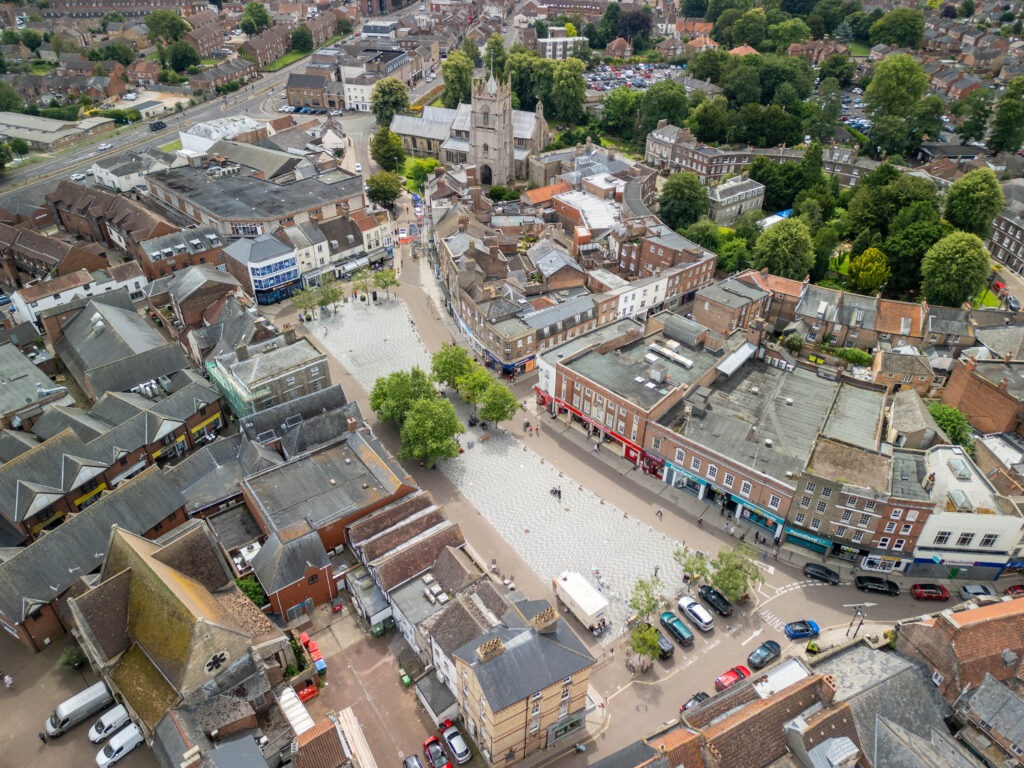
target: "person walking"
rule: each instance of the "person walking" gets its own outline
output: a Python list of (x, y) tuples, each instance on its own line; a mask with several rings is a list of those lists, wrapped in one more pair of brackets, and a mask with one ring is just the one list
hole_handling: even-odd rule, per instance
[(656, 514), (659, 520), (663, 519), (663, 511), (662, 507), (659, 506), (656, 512)]
[(698, 520), (697, 522), (698, 528), (701, 528), (703, 523), (703, 516), (701, 516)]
[(14, 682), (13, 677), (8, 674), (3, 677), (3, 681), (6, 688), (10, 689), (14, 687)]
[(594, 452), (595, 454), (599, 452), (600, 447), (600, 443), (595, 443), (594, 448)]
[(47, 744), (47, 738), (45, 732), (38, 732), (38, 737), (43, 744)]

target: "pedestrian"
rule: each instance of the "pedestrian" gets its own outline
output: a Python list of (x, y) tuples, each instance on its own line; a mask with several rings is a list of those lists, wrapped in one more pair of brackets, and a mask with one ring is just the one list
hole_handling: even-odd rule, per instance
[(39, 732), (38, 737), (43, 744), (47, 744), (47, 738), (45, 733), (43, 732)]
[(13, 677), (8, 674), (4, 676), (3, 680), (5, 687), (9, 689), (13, 688), (14, 682)]
[(734, 537), (735, 537), (736, 531), (736, 527), (737, 526), (733, 525), (730, 531), (730, 535)]
[(728, 521), (725, 521), (723, 524), (723, 531), (728, 533), (728, 530), (729, 526)]
[(702, 516), (698, 519), (697, 524), (700, 529), (701, 528), (703, 523), (703, 516)]
[(594, 450), (595, 454), (599, 452), (600, 447), (600, 443), (595, 443), (594, 446)]
[(659, 506), (656, 512), (656, 514), (659, 519), (659, 520), (663, 519), (663, 511), (662, 507)]
[(725, 511), (724, 507), (721, 507), (720, 510), (720, 516), (723, 517), (724, 517), (725, 513)]
[(539, 424), (537, 424), (535, 428), (536, 430), (536, 434), (539, 436), (541, 429)]

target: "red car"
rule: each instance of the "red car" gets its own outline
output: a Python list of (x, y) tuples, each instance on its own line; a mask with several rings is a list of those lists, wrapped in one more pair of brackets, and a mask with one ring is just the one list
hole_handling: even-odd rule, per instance
[(451, 768), (451, 764), (439, 738), (436, 736), (431, 736), (423, 742), (424, 752), (429, 768)]
[(1006, 285), (1001, 282), (994, 282), (992, 286), (992, 291), (998, 295), (1002, 293), (1007, 290)]
[(743, 679), (751, 676), (751, 671), (746, 667), (741, 665), (732, 668), (715, 679), (715, 689), (720, 692), (724, 690)]
[(1013, 597), (1017, 597), (1024, 596), (1024, 585), (1017, 584), (1019, 585), (1011, 585), (1005, 589), (1004, 594)]
[(941, 585), (933, 584), (913, 584), (910, 591), (913, 598), (917, 600), (925, 600), (948, 601), (950, 596), (948, 589)]

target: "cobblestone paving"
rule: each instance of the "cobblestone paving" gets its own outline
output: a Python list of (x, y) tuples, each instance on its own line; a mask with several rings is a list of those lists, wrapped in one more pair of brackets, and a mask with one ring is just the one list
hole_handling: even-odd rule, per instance
[[(629, 612), (626, 603), (635, 580), (659, 574), (668, 595), (682, 588), (671, 553), (678, 544), (671, 539), (560, 475), (559, 470), (529, 450), (529, 441), (494, 428), (487, 433), (471, 427), (461, 438), (466, 450), (458, 459), (442, 462), (442, 470), (476, 508), (480, 511), (537, 575), (549, 581), (565, 570), (580, 571), (608, 597), (613, 628), (601, 641), (607, 644), (622, 633)], [(379, 376), (417, 365), (429, 371), (430, 357), (400, 300), (390, 300), (371, 307), (350, 303), (340, 307), (336, 315), (316, 322), (314, 328), (329, 349), (368, 392)], [(465, 424), (469, 410), (459, 402), (456, 406)], [(563, 490), (560, 503), (549, 492), (557, 485)]]

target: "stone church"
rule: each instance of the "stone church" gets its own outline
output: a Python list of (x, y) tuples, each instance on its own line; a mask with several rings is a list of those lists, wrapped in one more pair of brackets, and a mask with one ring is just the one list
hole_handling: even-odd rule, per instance
[(492, 75), (474, 81), (470, 104), (460, 104), (457, 109), (424, 107), (422, 116), (395, 115), (390, 129), (400, 136), (406, 153), (416, 157), (434, 157), (447, 167), (469, 164), (475, 165), (479, 171), (477, 177), (482, 185), (505, 184), (528, 177), (528, 158), (538, 155), (552, 138), (543, 114), (543, 106), (538, 102), (536, 113), (512, 109), (511, 83), (501, 83)]

